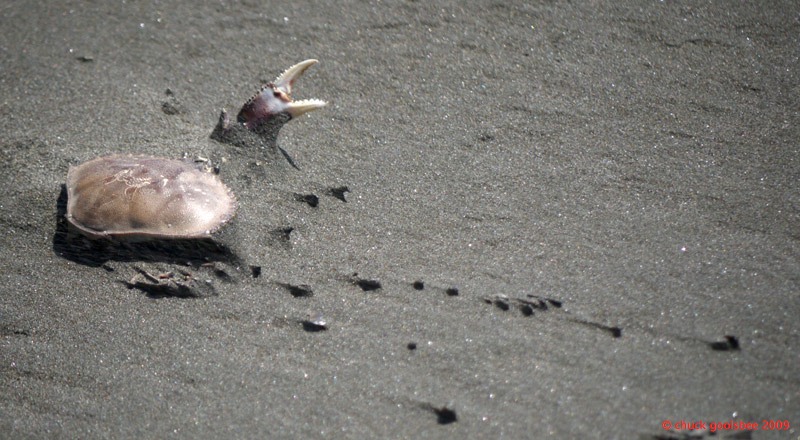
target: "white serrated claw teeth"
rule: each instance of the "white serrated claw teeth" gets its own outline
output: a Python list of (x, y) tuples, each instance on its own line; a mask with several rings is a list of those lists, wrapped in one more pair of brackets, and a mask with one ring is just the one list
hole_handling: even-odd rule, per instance
[(310, 67), (319, 61), (315, 59), (308, 59), (292, 66), (287, 69), (274, 80), (274, 85), (285, 93), (290, 96), (292, 87), (295, 81)]
[(307, 112), (319, 109), (327, 105), (327, 102), (317, 99), (303, 99), (305, 100), (294, 101), (288, 104), (288, 110), (292, 117), (297, 117)]

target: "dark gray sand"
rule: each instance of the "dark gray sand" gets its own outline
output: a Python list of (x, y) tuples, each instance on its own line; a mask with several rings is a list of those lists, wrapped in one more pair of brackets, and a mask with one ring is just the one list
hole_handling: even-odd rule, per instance
[[(459, 2), (207, 2), (3, 2), (0, 71), (1, 246), (0, 321), (0, 438), (640, 438), (797, 438), (800, 427), (800, 17), (798, 2)], [(210, 158), (242, 205), (237, 217), (213, 242), (142, 244), (104, 248), (70, 234), (64, 222), (62, 188), (69, 166), (112, 152)], [(296, 85), (295, 97), (327, 99), (331, 105), (285, 126), (279, 142), (299, 168), (257, 149), (233, 148), (208, 139), (222, 107), (234, 112), (261, 84), (306, 57), (321, 60)], [(664, 422), (749, 422), (759, 430), (672, 432), (661, 428)], [(791, 431), (766, 431), (770, 421), (787, 421)]]

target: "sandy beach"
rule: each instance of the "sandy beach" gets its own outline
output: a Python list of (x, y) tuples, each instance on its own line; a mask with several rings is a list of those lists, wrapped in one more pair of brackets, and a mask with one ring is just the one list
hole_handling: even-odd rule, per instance
[[(79, 2), (9, 1), (0, 6), (0, 158), (6, 169), (0, 176), (0, 438), (408, 438), (787, 439), (800, 437), (800, 5), (795, 2), (477, 2), (352, 1), (298, 2)], [(208, 160), (239, 199), (238, 215), (211, 239), (128, 243), (94, 242), (74, 232), (64, 219), (68, 167), (111, 153)], [(291, 121), (280, 131), (279, 144), (291, 161), (264, 148), (228, 144), (209, 138), (223, 108), (234, 114), (259, 87), (293, 64), (311, 57), (320, 60), (295, 84), (294, 99), (323, 98), (329, 106)]]

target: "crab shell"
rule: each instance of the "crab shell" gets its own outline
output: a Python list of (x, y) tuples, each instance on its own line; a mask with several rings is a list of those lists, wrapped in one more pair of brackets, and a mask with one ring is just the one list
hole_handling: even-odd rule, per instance
[(66, 183), (68, 199), (66, 218), (74, 226), (91, 238), (164, 238), (171, 239), (208, 237), (233, 217), (238, 206), (231, 190), (215, 174), (198, 169), (192, 162), (142, 156), (126, 156), (114, 155), (95, 159), (75, 167), (70, 167)]

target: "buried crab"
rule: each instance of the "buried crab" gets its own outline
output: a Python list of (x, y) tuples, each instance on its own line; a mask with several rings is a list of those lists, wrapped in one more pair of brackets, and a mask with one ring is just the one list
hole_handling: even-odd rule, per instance
[[(237, 207), (236, 198), (231, 190), (213, 173), (189, 161), (133, 155), (113, 155), (94, 159), (69, 169), (66, 183), (67, 195), (66, 220), (88, 238), (165, 239), (184, 239), (207, 238), (234, 217)], [(266, 84), (242, 106), (235, 121), (231, 121), (224, 109), (212, 135), (215, 139), (235, 143), (248, 136), (256, 136), (260, 142), (275, 144), (279, 130), (286, 122), (307, 112), (324, 107), (326, 102), (315, 99), (292, 101), (291, 94), (293, 83), (318, 60), (309, 59), (292, 66), (277, 77), (273, 83)]]

